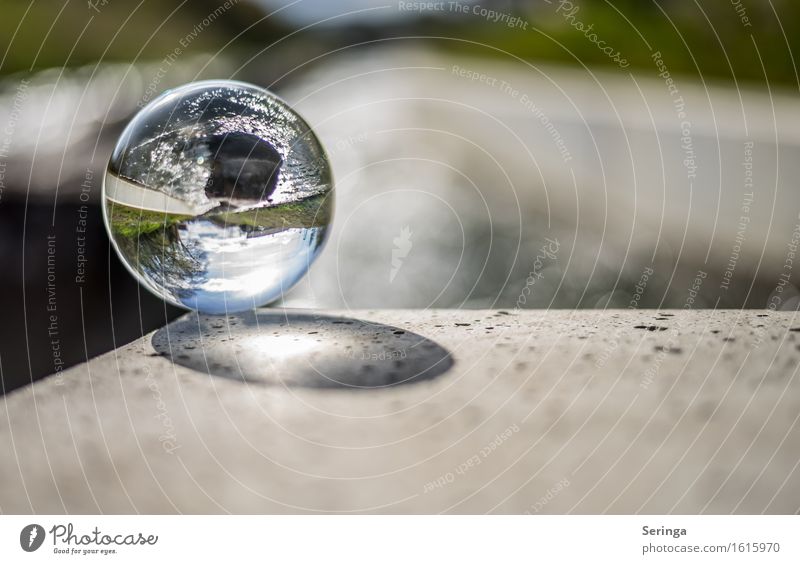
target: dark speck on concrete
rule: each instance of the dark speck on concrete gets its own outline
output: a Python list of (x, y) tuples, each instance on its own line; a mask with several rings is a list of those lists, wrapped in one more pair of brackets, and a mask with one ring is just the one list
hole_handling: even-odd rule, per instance
[(681, 347), (666, 347), (659, 345), (654, 347), (655, 352), (656, 351), (662, 351), (674, 354), (680, 354), (683, 352)]
[(792, 327), (794, 328), (790, 328), (789, 331), (794, 332), (800, 332), (800, 327)]
[(660, 331), (666, 331), (667, 327), (658, 326), (654, 325), (637, 325), (633, 328), (640, 329), (644, 329), (652, 332), (657, 330)]
[(734, 342), (735, 340), (735, 338), (731, 337), (725, 337), (724, 336), (723, 341), (730, 342)]
[(464, 327), (469, 326), (472, 324), (468, 323), (455, 323), (455, 326), (460, 327)]

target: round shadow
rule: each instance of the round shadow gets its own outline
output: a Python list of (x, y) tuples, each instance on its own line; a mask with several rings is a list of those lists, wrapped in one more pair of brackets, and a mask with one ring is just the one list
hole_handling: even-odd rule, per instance
[(443, 373), (454, 364), (447, 350), (423, 336), (394, 327), (352, 319), (305, 313), (278, 311), (244, 312), (227, 316), (211, 316), (192, 313), (158, 330), (152, 338), (152, 345), (159, 354), (171, 358), (174, 363), (208, 374), (254, 383), (321, 388), (373, 389), (433, 379)]

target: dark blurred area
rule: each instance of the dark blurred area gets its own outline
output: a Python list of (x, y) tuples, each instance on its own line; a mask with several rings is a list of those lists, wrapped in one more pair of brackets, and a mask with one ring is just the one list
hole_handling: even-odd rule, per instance
[[(537, 132), (543, 121), (499, 90), (481, 90), (450, 72), (452, 65), (528, 80), (541, 63), (567, 90), (586, 93), (586, 108), (609, 93), (600, 88), (593, 94), (575, 77), (618, 81), (625, 93), (637, 92), (630, 73), (648, 76), (654, 90), (662, 85), (652, 58), (657, 49), (688, 94), (711, 83), (734, 98), (737, 89), (792, 98), (799, 82), (794, 58), (800, 30), (800, 4), (790, 1), (689, 3), (676, 0), (493, 1), (449, 3), (375, 2), (170, 0), (33, 2), (2, 0), (0, 24), (0, 300), (0, 363), (4, 393), (140, 337), (181, 314), (138, 286), (109, 246), (100, 212), (101, 179), (116, 137), (136, 110), (170, 87), (202, 78), (234, 78), (272, 88), (300, 109), (327, 142), (340, 188), (340, 217), (345, 219), (321, 264), (284, 303), (304, 307), (627, 307), (651, 264), (660, 265), (638, 307), (681, 307), (698, 269), (723, 272), (729, 259), (742, 192), (727, 193), (731, 178), (700, 178), (691, 190), (710, 193), (709, 199), (678, 195), (686, 182), (672, 179), (635, 205), (661, 205), (646, 217), (647, 236), (620, 229), (615, 240), (608, 202), (632, 200), (629, 196), (592, 188), (592, 178), (621, 190), (640, 181), (613, 174), (622, 143), (648, 148), (649, 132), (608, 131), (612, 110), (597, 107), (598, 119), (572, 116), (566, 101), (547, 110), (574, 151), (578, 177), (538, 142), (551, 143), (551, 132)], [(797, 163), (794, 145), (776, 141), (773, 147), (760, 153), (764, 170), (771, 170), (772, 207), (789, 227), (775, 237), (767, 228), (759, 253), (740, 262), (731, 292), (700, 294), (697, 307), (764, 307), (774, 290), (798, 204), (783, 186), (767, 152), (783, 163)], [(741, 164), (739, 130), (720, 135), (714, 107), (695, 111), (695, 125), (713, 114), (715, 122), (696, 134), (698, 153), (708, 149), (711, 168)], [(569, 253), (539, 260), (537, 295), (518, 300), (544, 242), (557, 235)], [(731, 202), (733, 228), (715, 229), (702, 244), (686, 243), (685, 234), (725, 215), (722, 202)], [(491, 161), (431, 134), (433, 130), (484, 142), (500, 156)], [(683, 224), (670, 224), (684, 212), (671, 209), (663, 191), (702, 209)], [(625, 57), (626, 67), (613, 60), (575, 22), (588, 25)], [(487, 115), (526, 129), (515, 138), (493, 137)], [(643, 127), (659, 134), (674, 111), (668, 102)], [(523, 145), (543, 160), (541, 169), (513, 153)], [(409, 255), (403, 271), (392, 266), (392, 249)], [(484, 114), (464, 117), (464, 93)], [(774, 270), (761, 277), (766, 249), (773, 249)], [(465, 174), (425, 168), (436, 158)], [(770, 113), (759, 109), (749, 126), (756, 129)], [(395, 157), (413, 163), (390, 169), (380, 168)], [(372, 204), (395, 212), (379, 221)], [(581, 186), (584, 216), (579, 216), (576, 183)], [(619, 217), (637, 217), (629, 208), (618, 206)], [(450, 94), (460, 105), (436, 105)], [(644, 157), (637, 161), (644, 169), (656, 170)], [(387, 130), (399, 136), (381, 142)], [(530, 87), (544, 92), (545, 80)], [(653, 246), (641, 242), (653, 234)]]
[[(85, 211), (77, 204), (61, 204), (54, 210), (53, 206), (41, 203), (26, 203), (24, 199), (8, 198), (0, 206), (0, 229), (2, 233), (2, 255), (4, 274), (0, 280), (0, 291), (3, 296), (3, 322), (0, 326), (3, 390), (8, 391), (47, 374), (51, 374), (133, 340), (148, 330), (162, 325), (180, 313), (176, 308), (166, 306), (148, 292), (141, 289), (109, 248), (99, 206), (86, 206)], [(85, 217), (86, 230), (80, 234), (86, 238), (84, 282), (75, 283), (79, 267), (76, 240), (78, 217)]]

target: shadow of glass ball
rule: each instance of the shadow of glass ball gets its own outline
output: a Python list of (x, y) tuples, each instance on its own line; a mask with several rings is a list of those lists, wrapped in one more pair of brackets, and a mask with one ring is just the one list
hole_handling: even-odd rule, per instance
[(203, 373), (257, 384), (346, 389), (374, 389), (430, 380), (444, 373), (454, 364), (449, 352), (438, 344), (418, 334), (394, 327), (354, 319), (276, 310), (270, 311), (244, 312), (227, 316), (213, 316), (191, 313), (158, 330), (151, 340), (156, 351), (176, 363)]

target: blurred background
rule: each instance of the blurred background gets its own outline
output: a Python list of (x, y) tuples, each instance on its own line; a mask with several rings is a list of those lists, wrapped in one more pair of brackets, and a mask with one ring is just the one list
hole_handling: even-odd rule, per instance
[(136, 339), (180, 314), (138, 286), (110, 248), (100, 213), (101, 179), (113, 145), (132, 114), (166, 89), (201, 78), (233, 78), (273, 89), (305, 117), (327, 148), (336, 180), (336, 219), (327, 247), (309, 274), (283, 301), (286, 306), (328, 308), (798, 308), (794, 254), (800, 235), (800, 97), (796, 60), (800, 4), (788, 0), (695, 2), (671, 0), (483, 0), (479, 2), (409, 2), (297, 0), (22, 1), (0, 0), (0, 316), (0, 376), (5, 392)]

